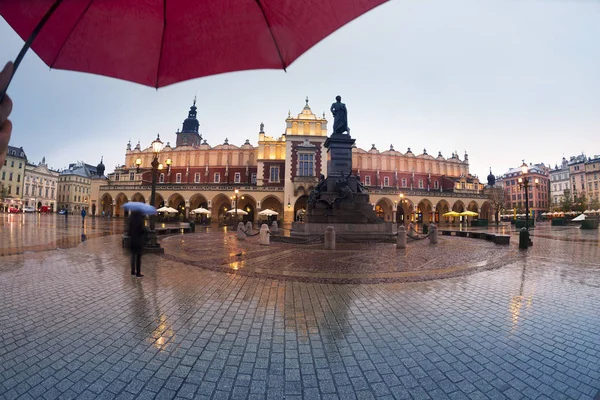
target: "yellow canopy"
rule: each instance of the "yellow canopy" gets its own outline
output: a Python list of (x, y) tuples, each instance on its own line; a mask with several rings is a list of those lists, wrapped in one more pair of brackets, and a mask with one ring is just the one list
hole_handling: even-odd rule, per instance
[(456, 217), (460, 216), (460, 214), (454, 211), (449, 211), (451, 212), (444, 213), (443, 216), (446, 217)]
[(459, 214), (461, 216), (468, 216), (473, 217), (478, 216), (478, 213), (471, 211), (467, 211), (469, 210), (465, 211), (464, 211)]

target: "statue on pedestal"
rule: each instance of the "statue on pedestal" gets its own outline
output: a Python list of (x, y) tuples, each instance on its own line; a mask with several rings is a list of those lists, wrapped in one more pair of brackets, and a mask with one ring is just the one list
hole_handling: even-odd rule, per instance
[(341, 102), (341, 96), (337, 95), (336, 98), (336, 102), (332, 104), (330, 110), (334, 117), (333, 134), (344, 134), (345, 132), (349, 132), (347, 120), (347, 112), (346, 105)]

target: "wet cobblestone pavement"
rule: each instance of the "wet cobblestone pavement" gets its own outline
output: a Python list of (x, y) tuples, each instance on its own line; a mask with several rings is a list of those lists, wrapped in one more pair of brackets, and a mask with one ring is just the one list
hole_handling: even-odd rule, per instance
[[(120, 235), (94, 237), (73, 248), (0, 257), (0, 390), (1, 398), (111, 398), (360, 399), (593, 399), (600, 390), (600, 247), (598, 240), (568, 241), (573, 232), (548, 229), (537, 229), (533, 247), (525, 252), (516, 252), (516, 240), (504, 251), (512, 255), (502, 267), (454, 278), (405, 283), (335, 284), (273, 279), (218, 272), (153, 255), (144, 255), (141, 280), (130, 276), (128, 254), (120, 248)], [(164, 238), (163, 243), (195, 240), (199, 251), (217, 255), (211, 240), (231, 240), (222, 231)], [(445, 245), (450, 259), (467, 242), (478, 255), (485, 241), (463, 238), (451, 239), (464, 241), (457, 247)], [(275, 246), (261, 255), (271, 269), (282, 263)], [(323, 256), (303, 247), (296, 258), (317, 265)]]

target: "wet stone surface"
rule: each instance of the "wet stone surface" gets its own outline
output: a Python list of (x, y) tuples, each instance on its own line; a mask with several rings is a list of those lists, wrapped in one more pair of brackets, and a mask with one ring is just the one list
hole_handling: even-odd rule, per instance
[[(534, 247), (525, 252), (515, 252), (516, 243), (504, 250), (515, 258), (500, 268), (447, 279), (402, 283), (358, 284), (331, 284), (251, 277), (214, 271), (153, 255), (143, 256), (142, 279), (130, 276), (128, 254), (120, 248), (120, 235), (92, 238), (73, 248), (0, 257), (0, 398), (100, 398), (363, 399), (593, 399), (600, 390), (600, 244), (596, 241), (569, 241), (569, 230), (561, 234), (562, 240), (534, 237)], [(216, 232), (175, 237), (183, 240), (220, 235), (222, 242), (230, 237)], [(261, 255), (266, 262), (278, 254), (270, 248)], [(208, 253), (217, 253), (208, 241), (202, 248)], [(305, 249), (304, 259), (314, 259), (309, 248)], [(477, 240), (462, 238), (470, 244)]]

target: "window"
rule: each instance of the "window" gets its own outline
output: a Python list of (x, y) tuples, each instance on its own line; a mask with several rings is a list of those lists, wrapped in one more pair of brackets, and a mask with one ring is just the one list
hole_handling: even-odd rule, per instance
[(255, 178), (257, 178), (256, 173), (252, 173), (251, 176), (251, 182), (252, 184), (256, 184), (257, 179)]
[(370, 176), (365, 176), (365, 184), (366, 186), (370, 186), (371, 184)]
[(51, 190), (51, 197), (54, 198), (55, 196), (55, 190), (53, 187)]
[(129, 176), (129, 180), (132, 181), (136, 180), (135, 179), (135, 173), (131, 172), (130, 172)]
[(11, 168), (14, 167), (14, 161), (11, 161)]
[(121, 174), (117, 173), (115, 175), (115, 181), (119, 181), (120, 179), (120, 175)]
[(164, 173), (161, 173), (159, 177), (159, 183), (164, 183), (164, 179), (165, 177)]
[(38, 190), (38, 196), (41, 197), (42, 195), (42, 187), (39, 187)]
[(12, 181), (13, 179), (13, 174), (11, 171), (9, 174), (9, 181)]
[(10, 195), (11, 194), (12, 186), (8, 186), (8, 194)]
[(200, 173), (195, 173), (194, 178), (194, 182), (196, 183), (200, 183)]
[[(462, 182), (460, 183), (461, 189), (465, 189), (465, 182)], [(422, 180), (421, 179), (419, 184), (421, 185)]]
[(181, 183), (181, 173), (177, 173), (176, 176), (176, 183)]
[(435, 180), (437, 181), (434, 181), (434, 187), (435, 189), (439, 189), (439, 181)]
[(17, 177), (17, 182), (21, 182), (20, 175), (19, 173)]
[(2, 180), (5, 180), (6, 178), (6, 173), (4, 170), (2, 173)]
[(29, 195), (29, 184), (26, 184), (25, 187), (25, 195)]
[(389, 177), (384, 177), (384, 186), (389, 186)]
[(402, 178), (401, 183), (402, 181), (402, 187), (406, 188), (407, 186), (407, 180), (406, 178)]
[[(421, 189), (423, 189), (423, 179), (419, 179), (418, 185), (420, 186), (417, 186)], [(463, 187), (464, 189), (464, 185), (463, 183)]]
[(220, 183), (220, 173), (215, 173), (214, 176), (214, 183)]
[(16, 195), (19, 195), (20, 188), (18, 185), (16, 188)]
[(22, 168), (22, 164), (20, 161), (19, 166), (18, 168), (21, 169)]
[(234, 176), (234, 183), (240, 183), (241, 181), (241, 174), (240, 172), (236, 172)]
[(278, 183), (279, 181), (279, 167), (270, 167), (270, 175), (269, 182), (274, 183)]
[(298, 176), (315, 176), (314, 169), (314, 153), (299, 153), (299, 161)]
[(47, 198), (49, 193), (49, 189), (47, 186), (45, 189), (45, 197)]

